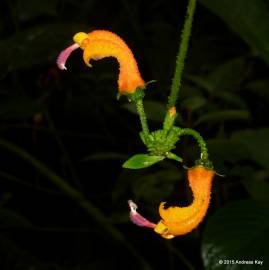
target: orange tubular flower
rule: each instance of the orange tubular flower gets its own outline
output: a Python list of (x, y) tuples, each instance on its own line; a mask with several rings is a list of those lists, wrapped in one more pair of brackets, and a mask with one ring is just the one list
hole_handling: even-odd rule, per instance
[[(215, 172), (204, 167), (199, 165), (189, 169), (188, 172), (188, 176), (189, 184), (193, 193), (193, 200), (192, 204), (186, 207), (170, 207), (166, 209), (164, 207), (165, 203), (163, 201), (159, 207), (159, 212), (162, 219), (154, 227), (154, 231), (159, 234), (166, 239), (170, 239), (176, 236), (183, 235), (188, 233), (195, 229), (203, 219), (206, 213), (209, 206), (212, 182)], [(143, 223), (141, 217), (139, 220), (133, 213), (133, 217), (131, 214), (131, 219), (134, 223), (138, 225), (153, 228), (152, 223), (147, 222)]]
[(176, 111), (176, 107), (174, 106), (172, 107), (168, 110), (168, 112), (170, 117), (171, 117), (175, 116), (177, 112)]
[(74, 35), (73, 39), (75, 43), (63, 51), (59, 56), (57, 62), (59, 69), (66, 69), (65, 63), (72, 51), (80, 47), (84, 51), (83, 58), (86, 64), (91, 67), (90, 63), (90, 59), (97, 60), (107, 57), (114, 57), (118, 60), (119, 64), (119, 73), (118, 82), (119, 92), (123, 94), (130, 94), (135, 92), (138, 87), (145, 88), (145, 83), (141, 76), (135, 59), (132, 52), (123, 40), (117, 35), (111, 32), (103, 30), (96, 30), (88, 34), (81, 32)]

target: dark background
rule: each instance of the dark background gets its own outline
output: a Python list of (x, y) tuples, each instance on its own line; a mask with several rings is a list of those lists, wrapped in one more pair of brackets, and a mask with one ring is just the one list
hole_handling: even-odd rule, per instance
[[(0, 269), (32, 270), (63, 269), (77, 270), (98, 269), (269, 269), (268, 247), (269, 219), (269, 183), (269, 130), (268, 126), (269, 98), (269, 2), (260, 0), (225, 0), (221, 1), (207, 0), (198, 2), (178, 105), (179, 118), (176, 125), (197, 129), (208, 143), (210, 157), (218, 173), (226, 175), (215, 177), (210, 208), (204, 222), (192, 233), (169, 241), (161, 238), (150, 230), (137, 227), (129, 221), (127, 200), (131, 198), (138, 203), (140, 212), (156, 223), (159, 219), (158, 206), (162, 200), (172, 204), (186, 205), (193, 200), (185, 178), (185, 169), (175, 161), (163, 161), (150, 168), (137, 171), (122, 169), (121, 165), (131, 155), (147, 152), (138, 136), (140, 129), (139, 120), (133, 108), (125, 97), (116, 101), (118, 66), (114, 59), (93, 62), (93, 68), (89, 69), (82, 60), (82, 52), (78, 49), (67, 61), (67, 71), (60, 71), (55, 64), (58, 53), (71, 44), (73, 35), (81, 31), (88, 32), (95, 29), (107, 29), (120, 35), (131, 48), (138, 62), (141, 73), (145, 81), (158, 80), (146, 90), (145, 105), (151, 131), (160, 128), (164, 114), (185, 14), (187, 1), (150, 1), (42, 0), (6, 0), (0, 3), (0, 136)], [(89, 214), (73, 199), (51, 181), (52, 171), (84, 195), (95, 210)], [(197, 158), (198, 148), (192, 140), (185, 138), (179, 142), (175, 152), (184, 158), (184, 165), (192, 166)], [(7, 140), (33, 156), (31, 162), (21, 159), (22, 155), (11, 150)], [(235, 260), (246, 261), (263, 260), (263, 266), (241, 264)], [(36, 159), (46, 165), (45, 172), (34, 166)]]

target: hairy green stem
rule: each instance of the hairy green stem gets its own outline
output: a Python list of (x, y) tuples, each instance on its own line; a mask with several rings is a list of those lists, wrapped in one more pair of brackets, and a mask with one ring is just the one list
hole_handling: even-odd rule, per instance
[(200, 148), (200, 159), (204, 161), (207, 161), (208, 159), (208, 152), (207, 148), (206, 143), (200, 134), (196, 131), (192, 129), (188, 128), (184, 128), (180, 130), (180, 132), (179, 136), (185, 135), (189, 135), (193, 137), (197, 142)]
[(181, 41), (179, 47), (179, 49), (176, 60), (176, 66), (173, 79), (172, 82), (170, 95), (168, 99), (168, 108), (175, 106), (180, 88), (183, 69), (190, 38), (191, 33), (192, 23), (196, 5), (196, 0), (189, 0), (188, 6), (187, 9), (186, 17), (183, 29), (181, 36)]
[(147, 121), (146, 115), (144, 110), (143, 99), (141, 98), (134, 101), (135, 102), (137, 111), (139, 115), (142, 128), (142, 130), (144, 137), (147, 143), (150, 134), (148, 126)]
[(11, 152), (15, 154), (30, 164), (36, 169), (44, 176), (53, 183), (69, 197), (78, 203), (91, 217), (109, 236), (123, 245), (141, 264), (142, 269), (148, 270), (152, 269), (150, 265), (139, 255), (135, 249), (125, 238), (109, 221), (98, 208), (88, 201), (84, 195), (70, 185), (53, 171), (43, 163), (27, 152), (23, 149), (17, 146), (10, 142), (0, 139), (0, 147), (6, 149)]

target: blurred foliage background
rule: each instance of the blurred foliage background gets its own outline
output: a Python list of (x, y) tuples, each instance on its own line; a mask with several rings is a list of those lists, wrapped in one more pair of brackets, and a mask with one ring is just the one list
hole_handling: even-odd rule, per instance
[[(202, 0), (198, 2), (178, 107), (180, 114), (178, 125), (197, 129), (207, 141), (210, 155), (217, 172), (226, 176), (215, 178), (210, 209), (204, 222), (193, 233), (169, 241), (162, 239), (152, 231), (134, 226), (129, 222), (127, 200), (131, 198), (140, 205), (140, 212), (158, 222), (158, 205), (162, 200), (172, 204), (186, 205), (191, 202), (192, 196), (185, 179), (185, 169), (174, 161), (164, 161), (144, 170), (135, 171), (120, 168), (122, 164), (130, 155), (146, 152), (138, 136), (139, 120), (132, 106), (123, 98), (117, 102), (117, 64), (112, 58), (96, 62), (90, 70), (82, 61), (81, 51), (75, 52), (67, 63), (68, 70), (64, 72), (57, 69), (55, 61), (59, 52), (72, 43), (72, 36), (79, 31), (89, 32), (94, 29), (108, 29), (120, 35), (133, 50), (145, 80), (158, 80), (147, 89), (145, 106), (152, 130), (159, 128), (163, 117), (175, 64), (175, 58), (185, 14), (187, 1), (157, 0), (153, 1), (41, 0), (5, 0), (0, 3), (0, 129), (1, 133), (0, 148), (0, 269), (32, 270), (63, 269), (77, 270), (96, 269), (269, 269), (268, 247), (269, 223), (269, 130), (268, 126), (269, 102), (269, 0)], [(183, 156), (185, 165), (192, 166), (198, 151), (193, 141), (183, 138), (176, 151)], [(226, 260), (263, 260), (263, 266), (230, 265), (217, 263)], [(53, 183), (55, 177), (74, 187), (83, 198), (77, 197)], [(90, 211), (85, 211), (85, 196), (90, 203)]]

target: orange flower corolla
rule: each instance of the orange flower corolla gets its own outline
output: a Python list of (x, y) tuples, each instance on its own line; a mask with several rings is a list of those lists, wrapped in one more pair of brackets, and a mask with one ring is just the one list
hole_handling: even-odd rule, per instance
[[(65, 50), (68, 58), (71, 49), (71, 51), (79, 47), (84, 51), (83, 58), (86, 64), (90, 67), (90, 59), (97, 60), (107, 57), (114, 57), (118, 60), (119, 64), (119, 71), (118, 84), (119, 92), (123, 94), (130, 94), (135, 92), (138, 87), (145, 88), (145, 83), (141, 76), (138, 68), (137, 63), (132, 52), (123, 40), (117, 35), (109, 31), (103, 30), (96, 30), (87, 34), (82, 32), (75, 34), (73, 38), (75, 44), (69, 47)], [(60, 54), (57, 63), (60, 69), (65, 69), (65, 62), (67, 58), (65, 58), (65, 54), (64, 52)]]
[(168, 110), (168, 112), (170, 117), (171, 117), (175, 116), (177, 112), (176, 111), (176, 107), (174, 106), (172, 107)]
[(170, 207), (166, 209), (164, 207), (165, 203), (163, 201), (159, 207), (159, 212), (162, 219), (155, 227), (153, 230), (165, 238), (170, 239), (176, 236), (187, 234), (197, 227), (199, 223), (203, 220), (209, 206), (211, 190), (212, 182), (215, 172), (212, 170), (207, 169), (202, 166), (196, 166), (189, 169), (188, 172), (188, 178), (190, 187), (193, 193), (193, 200), (192, 204), (186, 207)]

